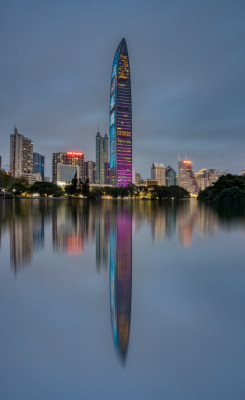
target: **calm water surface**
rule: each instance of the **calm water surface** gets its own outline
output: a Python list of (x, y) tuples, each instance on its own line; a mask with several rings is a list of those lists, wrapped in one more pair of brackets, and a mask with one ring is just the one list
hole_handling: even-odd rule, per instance
[(112, 201), (90, 202), (83, 200), (0, 200), (0, 400), (79, 399), (206, 399), (245, 399), (245, 318), (245, 206), (238, 203), (214, 209), (194, 201), (159, 203), (155, 201)]

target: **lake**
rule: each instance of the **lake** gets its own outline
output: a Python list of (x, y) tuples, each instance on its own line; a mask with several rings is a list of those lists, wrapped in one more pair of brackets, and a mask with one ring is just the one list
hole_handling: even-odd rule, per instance
[(25, 199), (19, 200), (0, 200), (0, 381), (0, 400), (99, 399), (167, 399), (174, 400), (227, 399), (243, 400), (245, 396), (245, 319), (245, 205), (235, 203), (212, 207), (193, 200), (174, 201), (112, 200), (90, 201), (85, 200)]

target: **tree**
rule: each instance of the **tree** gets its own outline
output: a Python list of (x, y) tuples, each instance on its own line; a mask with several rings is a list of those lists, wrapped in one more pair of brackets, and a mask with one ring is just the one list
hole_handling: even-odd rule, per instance
[(78, 194), (79, 190), (78, 192), (77, 177), (77, 172), (76, 172), (71, 182), (71, 185), (67, 185), (65, 188), (65, 192), (70, 195), (74, 195)]
[(238, 199), (245, 199), (245, 176), (241, 176), (229, 174), (228, 175), (224, 175), (219, 178), (213, 185), (208, 187), (204, 190), (199, 193), (198, 199), (208, 201), (212, 201)]
[(89, 184), (89, 180), (87, 177), (86, 180), (83, 182), (81, 182), (81, 194), (86, 197), (88, 197), (90, 193)]
[(61, 197), (63, 194), (63, 190), (57, 185), (53, 183), (49, 182), (35, 182), (31, 187), (30, 189), (31, 193), (37, 193), (42, 197), (52, 196), (53, 195), (55, 197)]

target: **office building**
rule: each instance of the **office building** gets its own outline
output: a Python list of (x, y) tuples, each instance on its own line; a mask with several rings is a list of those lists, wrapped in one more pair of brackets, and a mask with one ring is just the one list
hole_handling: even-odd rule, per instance
[(208, 172), (208, 185), (210, 186), (216, 182), (219, 178), (220, 175), (218, 170), (216, 169), (209, 169)]
[(144, 182), (141, 177), (141, 174), (137, 172), (135, 174), (135, 185), (139, 185), (144, 184)]
[(95, 183), (103, 185), (105, 184), (105, 163), (108, 163), (108, 135), (107, 137), (106, 133), (104, 137), (101, 136), (99, 132), (97, 132), (96, 139), (96, 181)]
[(200, 190), (193, 172), (192, 166), (192, 162), (189, 160), (182, 160), (178, 161), (178, 184), (179, 186), (184, 188), (185, 189), (189, 192), (195, 194), (197, 194)]
[(36, 182), (42, 182), (43, 180), (42, 175), (39, 173), (33, 173), (29, 174), (25, 174), (25, 178), (27, 179), (29, 184), (31, 185), (35, 183)]
[(15, 126), (14, 130), (14, 134), (10, 134), (10, 173), (13, 177), (17, 178), (25, 176), (33, 172), (33, 142), (29, 139), (25, 137), (17, 132), (17, 128)]
[(176, 172), (172, 167), (168, 166), (165, 170), (165, 184), (167, 187), (171, 186), (175, 186), (177, 183), (177, 176)]
[(110, 164), (111, 163), (107, 162), (105, 164), (105, 185), (111, 184), (110, 183)]
[(200, 189), (200, 190), (204, 190), (205, 188), (209, 186), (208, 174), (208, 170), (207, 169), (203, 169), (196, 173), (195, 172), (195, 177), (198, 185)]
[(62, 164), (68, 166), (73, 166), (77, 167), (77, 179), (83, 181), (84, 181), (85, 176), (84, 171), (84, 154), (80, 152), (70, 152), (64, 153), (58, 152), (60, 153), (53, 153), (52, 172), (52, 179), (53, 183), (57, 184), (58, 180), (58, 172), (59, 174), (59, 179), (61, 176), (65, 177), (61, 174), (68, 174), (66, 177), (70, 174), (68, 172), (69, 170), (71, 174), (72, 173), (76, 170), (74, 168), (74, 171), (70, 169), (61, 168), (60, 164)]
[(84, 161), (85, 171), (85, 179), (88, 179), (90, 184), (94, 184), (96, 179), (96, 163), (92, 161), (86, 161), (85, 163)]
[(132, 182), (132, 113), (131, 90), (131, 84), (128, 52), (125, 39), (123, 37), (116, 51), (113, 62), (112, 70), (110, 94), (110, 110), (109, 114), (110, 124), (110, 183), (114, 186), (125, 186)]
[(159, 185), (158, 184), (157, 180), (150, 179), (146, 179), (144, 185), (148, 187), (155, 186)]
[(165, 169), (163, 163), (152, 163), (151, 172), (151, 179), (157, 181), (157, 185), (161, 186), (165, 186)]
[(79, 169), (78, 165), (70, 165), (59, 163), (57, 165), (57, 185), (63, 187), (72, 183), (72, 181), (75, 177), (76, 175), (78, 178), (79, 174)]
[(42, 178), (42, 181), (44, 181), (44, 173), (45, 157), (39, 153), (33, 152), (33, 173), (37, 173), (41, 174)]

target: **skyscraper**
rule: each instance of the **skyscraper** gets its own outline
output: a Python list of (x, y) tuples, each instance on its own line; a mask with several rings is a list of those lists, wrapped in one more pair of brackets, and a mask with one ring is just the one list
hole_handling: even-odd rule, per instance
[(85, 163), (84, 161), (85, 178), (86, 179), (88, 179), (90, 184), (91, 184), (95, 183), (96, 165), (96, 163), (92, 161), (86, 161)]
[(60, 153), (53, 153), (52, 174), (52, 179), (53, 183), (57, 183), (58, 181), (58, 170), (60, 170), (59, 173), (63, 173), (63, 171), (66, 175), (69, 169), (69, 168), (65, 169), (65, 167), (62, 172), (62, 165), (69, 166), (77, 166), (76, 171), (75, 169), (71, 172), (75, 174), (77, 169), (77, 178), (82, 180), (83, 182), (84, 180), (84, 154), (80, 152), (70, 152), (64, 153), (58, 152)]
[(107, 182), (105, 182), (106, 178), (105, 173), (105, 163), (108, 163), (108, 135), (107, 137), (106, 133), (104, 137), (101, 136), (99, 132), (97, 132), (96, 139), (96, 183), (99, 184), (103, 185)]
[(15, 126), (14, 130), (14, 134), (10, 134), (10, 171), (11, 175), (17, 178), (24, 176), (27, 176), (33, 172), (33, 142), (29, 139), (25, 137), (17, 132), (17, 128)]
[(157, 164), (159, 163), (152, 163), (151, 172), (151, 179), (157, 181), (157, 185), (161, 186), (165, 186), (165, 169), (163, 163)]
[(113, 62), (111, 79), (110, 102), (110, 113), (109, 111), (110, 121), (110, 183), (115, 186), (125, 186), (130, 183), (132, 183), (132, 113), (131, 90), (131, 86), (129, 60), (127, 47), (125, 39), (123, 37), (116, 51)]
[(193, 172), (192, 166), (192, 162), (189, 160), (182, 160), (178, 162), (178, 184), (181, 188), (182, 187), (191, 193), (198, 193), (199, 191), (200, 190)]
[(33, 173), (40, 173), (42, 177), (43, 182), (44, 180), (44, 171), (45, 157), (42, 155), (38, 153), (34, 152), (33, 155)]
[(176, 184), (177, 179), (177, 175), (175, 171), (172, 167), (168, 166), (165, 170), (165, 176), (166, 186), (175, 186)]

